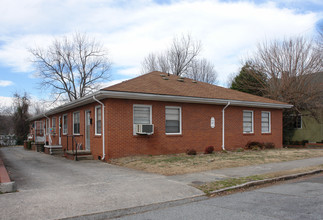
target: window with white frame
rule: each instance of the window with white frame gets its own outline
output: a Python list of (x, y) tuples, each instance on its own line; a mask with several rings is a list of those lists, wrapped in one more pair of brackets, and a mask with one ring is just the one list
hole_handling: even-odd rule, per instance
[(73, 134), (80, 134), (80, 112), (74, 112), (73, 115)]
[(243, 112), (243, 133), (253, 133), (253, 111), (245, 110)]
[(166, 127), (165, 125), (166, 134), (181, 134), (181, 109), (180, 107), (166, 106), (165, 111)]
[(68, 132), (68, 121), (67, 114), (63, 115), (63, 122), (62, 120), (63, 128), (63, 133), (65, 136)]
[(147, 105), (134, 105), (133, 108), (133, 124), (151, 124), (152, 119), (151, 114), (151, 106)]
[(56, 134), (56, 117), (53, 117), (52, 120), (52, 130), (53, 134)]
[(261, 129), (262, 133), (270, 133), (271, 131), (271, 116), (270, 112), (263, 111), (261, 114)]
[(101, 106), (97, 106), (96, 108), (95, 106), (95, 134), (97, 135), (101, 135), (102, 127), (102, 115)]

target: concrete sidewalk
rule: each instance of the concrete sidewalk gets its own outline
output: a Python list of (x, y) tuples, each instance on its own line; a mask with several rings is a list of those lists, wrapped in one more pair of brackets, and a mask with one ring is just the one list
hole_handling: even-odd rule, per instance
[(186, 184), (209, 182), (223, 179), (248, 176), (276, 172), (295, 169), (295, 168), (299, 168), (312, 166), (323, 165), (323, 157), (317, 157), (313, 158), (297, 160), (284, 162), (263, 164), (250, 166), (229, 168), (208, 171), (196, 173), (187, 174), (171, 176), (167, 176), (168, 179)]

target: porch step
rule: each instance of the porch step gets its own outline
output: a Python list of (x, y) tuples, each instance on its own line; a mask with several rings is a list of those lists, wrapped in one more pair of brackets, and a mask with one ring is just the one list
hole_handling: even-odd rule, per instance
[(61, 145), (46, 145), (44, 146), (45, 150), (45, 153), (52, 155), (63, 155), (64, 153)]
[(52, 150), (51, 148), (51, 153), (49, 154), (54, 155), (63, 155), (64, 153), (62, 149), (60, 148), (61, 149), (57, 148), (53, 148)]
[[(77, 150), (77, 155), (91, 155), (91, 151), (89, 150)], [(66, 150), (66, 154), (75, 155), (76, 154), (76, 150), (74, 150), (74, 154), (72, 150), (68, 150), (67, 152)]]
[[(77, 159), (80, 160), (92, 160), (94, 159), (92, 154), (90, 150), (78, 150), (77, 153)], [(75, 149), (74, 152), (69, 150), (70, 151), (66, 151), (66, 158), (69, 159), (74, 160), (76, 159), (75, 155), (76, 157), (76, 153)]]
[(77, 157), (78, 161), (85, 160), (93, 160), (93, 158), (94, 160), (93, 155), (78, 155)]

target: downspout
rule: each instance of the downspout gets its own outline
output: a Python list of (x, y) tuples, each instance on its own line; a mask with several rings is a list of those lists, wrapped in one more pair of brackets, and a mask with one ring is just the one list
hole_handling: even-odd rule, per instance
[(222, 150), (225, 150), (225, 110), (230, 104), (230, 102), (228, 102), (226, 106), (223, 108), (222, 113)]
[(100, 101), (95, 98), (95, 96), (93, 96), (93, 99), (100, 104), (101, 104), (102, 108), (102, 149), (103, 153), (101, 161), (102, 160), (104, 160), (106, 155), (105, 152), (105, 118), (104, 120), (105, 112), (105, 105)]

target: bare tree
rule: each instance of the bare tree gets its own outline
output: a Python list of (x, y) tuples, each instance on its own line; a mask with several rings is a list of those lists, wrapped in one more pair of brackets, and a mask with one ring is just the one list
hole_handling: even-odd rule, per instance
[(270, 98), (286, 102), (295, 106), (286, 114), (293, 115), (306, 114), (315, 117), (317, 120), (322, 102), (323, 86), (319, 80), (322, 76), (322, 72), (323, 68), (322, 63), (322, 53), (316, 49), (317, 45), (312, 41), (299, 37), (280, 41), (276, 41), (266, 42), (258, 45), (258, 49), (251, 60), (256, 70), (265, 74), (268, 79), (266, 88), (266, 95)]
[(161, 53), (151, 53), (143, 60), (142, 65), (142, 74), (149, 72), (155, 71), (159, 71), (172, 74), (179, 76), (186, 76), (197, 80), (201, 80), (205, 82), (212, 83), (216, 82), (216, 73), (212, 64), (204, 59), (200, 60), (198, 56), (201, 51), (201, 43), (198, 41), (194, 41), (190, 35), (182, 35), (180, 38), (176, 37), (173, 40), (170, 48), (165, 51)]
[(54, 40), (50, 47), (44, 48), (29, 49), (29, 50), (33, 57), (32, 61), (35, 67), (38, 76), (42, 79), (41, 84), (41, 88), (52, 88), (52, 93), (59, 97), (62, 95), (70, 101), (83, 97), (93, 91), (98, 83), (109, 78), (110, 74), (109, 73), (111, 65), (103, 46), (94, 39), (89, 38), (86, 34), (75, 33), (72, 37), (67, 37), (67, 36)]
[(200, 81), (208, 83), (213, 84), (217, 83), (217, 74), (214, 68), (213, 64), (212, 64), (208, 61), (206, 59), (202, 59), (200, 60), (193, 60), (187, 73), (186, 76), (197, 81)]

